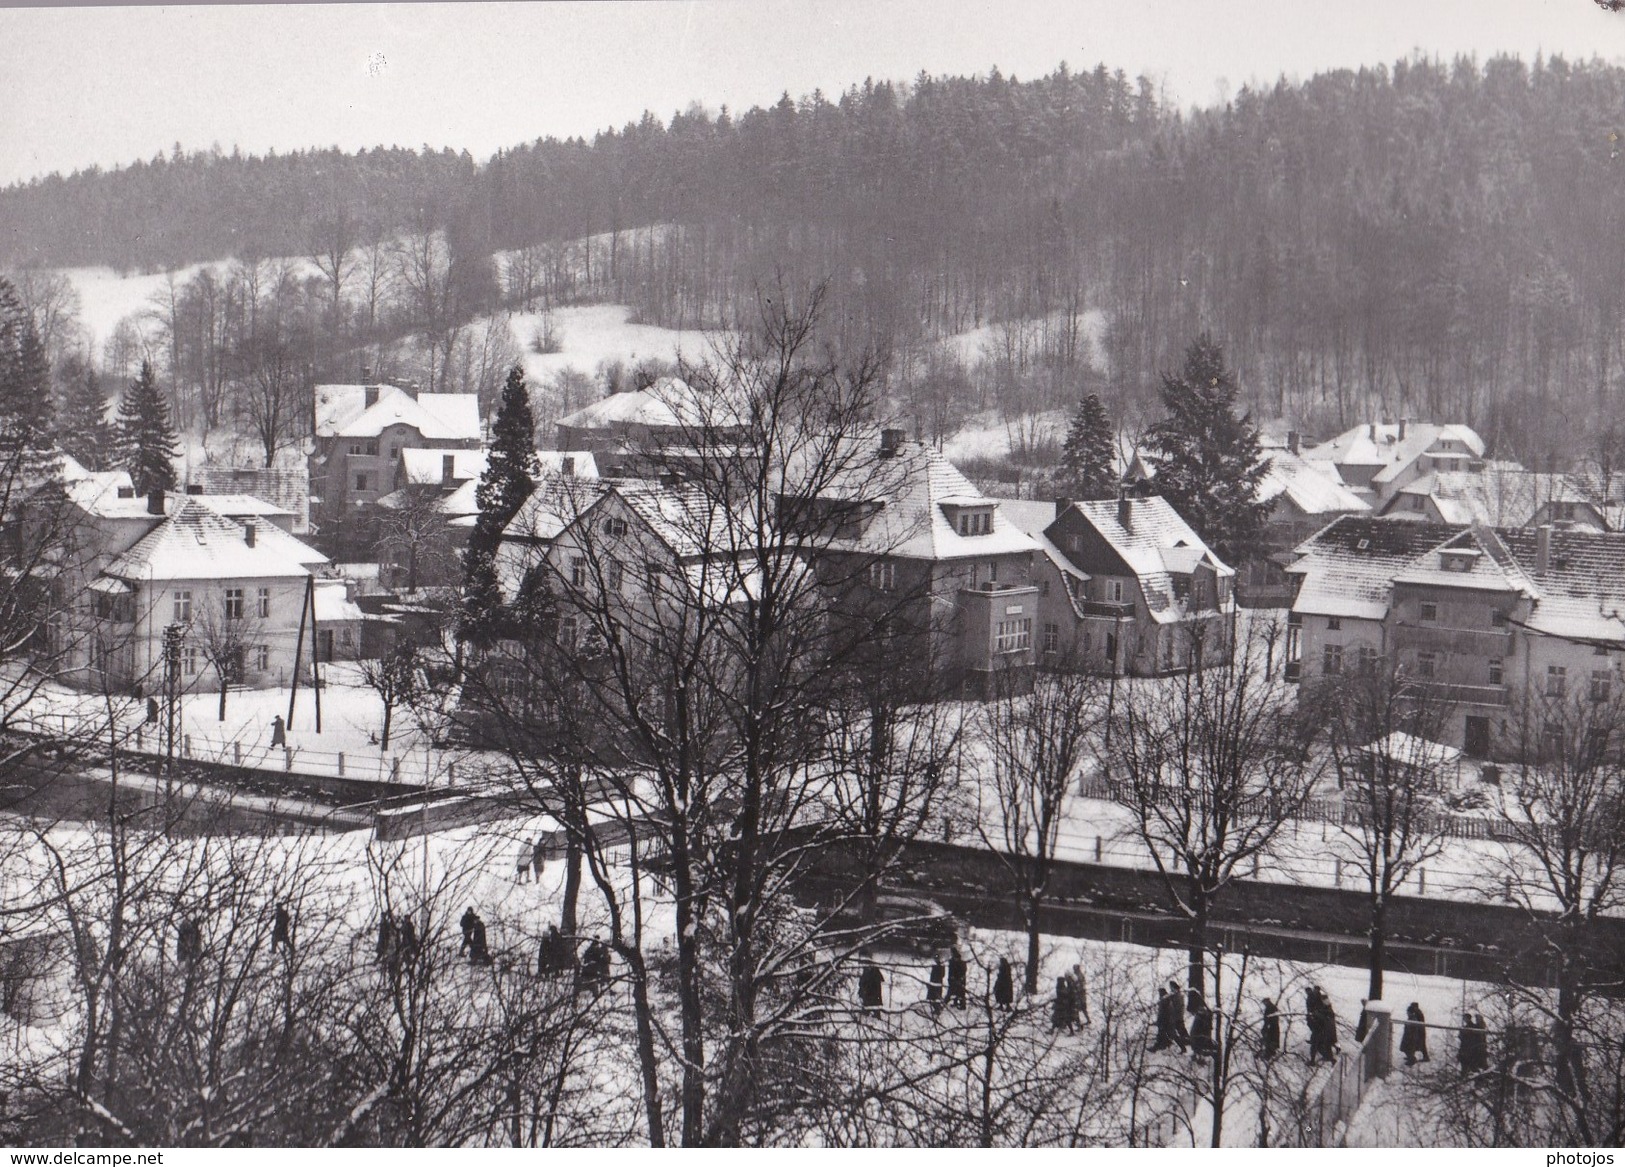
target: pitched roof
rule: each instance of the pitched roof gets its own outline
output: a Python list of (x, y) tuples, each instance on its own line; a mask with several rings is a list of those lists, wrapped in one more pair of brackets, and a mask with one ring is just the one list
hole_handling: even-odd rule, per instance
[(405, 482), (422, 485), (439, 484), (444, 481), (445, 458), (452, 458), (452, 481), (459, 482), (476, 479), (484, 472), (488, 459), (488, 451), (480, 449), (446, 450), (410, 447), (400, 450)]
[(1295, 550), (1298, 557), (1285, 571), (1304, 578), (1292, 609), (1299, 613), (1377, 620), (1384, 618), (1388, 610), (1394, 578), (1418, 557), (1460, 532), (1458, 528), (1429, 522), (1401, 522), (1365, 516), (1342, 516), (1304, 542)]
[(1405, 436), (1400, 438), (1401, 423), (1369, 423), (1354, 427), (1331, 439), (1303, 451), (1303, 456), (1310, 461), (1328, 461), (1338, 465), (1382, 467), (1373, 476), (1372, 482), (1387, 482), (1425, 453), (1435, 453), (1434, 447), (1461, 446), (1463, 458), (1482, 456), (1485, 446), (1481, 437), (1467, 425), (1406, 421), (1403, 425)]
[(138, 518), (148, 514), (148, 498), (134, 494), (131, 476), (125, 471), (89, 472), (81, 469), (79, 476), (63, 482), (62, 487), (67, 498), (87, 513), (102, 518)]
[(1174, 622), (1186, 615), (1174, 577), (1191, 574), (1199, 565), (1208, 564), (1218, 576), (1234, 576), (1234, 571), (1213, 553), (1166, 499), (1158, 495), (1123, 499), (1130, 509), (1128, 528), (1119, 521), (1119, 500), (1076, 501), (1072, 504), (1136, 575), (1153, 619), (1160, 623)]
[(293, 517), (296, 512), (249, 494), (205, 494), (189, 494), (185, 496), (228, 518), (247, 516), (267, 516)]
[[(1552, 501), (1584, 502), (1585, 496), (1566, 475), (1530, 471), (1515, 462), (1486, 462), (1482, 471), (1433, 471), (1399, 489), (1395, 496), (1430, 498), (1443, 521), (1459, 525), (1481, 523), (1496, 526), (1520, 526), (1534, 519), (1541, 507)], [(1391, 501), (1387, 510), (1396, 510), (1398, 503)]]
[(556, 425), (582, 429), (606, 429), (637, 425), (655, 428), (702, 427), (728, 427), (740, 423), (728, 401), (677, 377), (667, 376), (647, 388), (612, 394), (589, 404), (557, 421)]
[[(256, 526), (255, 545), (248, 545), (244, 525), (221, 516), (185, 496), (177, 508), (144, 537), (108, 564), (104, 570), (106, 576), (136, 580), (185, 580), (299, 577), (311, 574), (287, 545), (304, 546), (263, 520), (248, 520)], [(266, 534), (274, 530), (281, 540)]]
[[(1039, 550), (1036, 540), (1004, 513), (1004, 501), (986, 496), (940, 452), (918, 441), (903, 441), (893, 457), (855, 456), (846, 460), (819, 497), (823, 498), (877, 504), (858, 538), (835, 540), (833, 547), (914, 559), (947, 560)], [(991, 531), (980, 535), (961, 535), (943, 506), (993, 506)], [(878, 449), (878, 433), (873, 439)]]
[(1369, 504), (1344, 484), (1333, 463), (1310, 460), (1285, 448), (1265, 448), (1262, 453), (1268, 466), (1256, 493), (1256, 501), (1267, 502), (1284, 496), (1301, 512), (1307, 515), (1330, 515), (1368, 511)]
[[(468, 394), (413, 394), (394, 386), (325, 385), (316, 387), (316, 432), (318, 437), (375, 438), (391, 425), (404, 424), (416, 429), (427, 440), (479, 441), (482, 435), (477, 395)], [(365, 393), (370, 388), (377, 388), (378, 399), (372, 406), (365, 406)]]

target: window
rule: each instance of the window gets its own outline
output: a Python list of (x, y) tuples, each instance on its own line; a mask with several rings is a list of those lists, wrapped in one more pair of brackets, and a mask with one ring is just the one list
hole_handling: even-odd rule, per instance
[(349, 454), (352, 456), (360, 456), (363, 452), (363, 445), (359, 442), (353, 442), (349, 444)]
[(990, 561), (988, 565), (988, 578), (990, 583), (997, 582), (998, 576), (998, 561)]
[(1424, 652), (1417, 655), (1417, 674), (1419, 678), (1428, 679), (1434, 678), (1437, 674), (1437, 654)]
[(1104, 597), (1107, 602), (1118, 603), (1123, 602), (1123, 582), (1118, 579), (1109, 579), (1104, 582)]
[(192, 592), (188, 590), (173, 592), (173, 622), (179, 624), (190, 623), (192, 616)]
[(1082, 647), (1083, 651), (1088, 654), (1092, 649), (1092, 633), (1087, 631), (1083, 633)]
[(896, 580), (895, 564), (888, 561), (879, 561), (869, 564), (869, 579), (871, 586), (877, 590), (888, 592), (895, 590)]
[(561, 618), (559, 624), (559, 639), (561, 644), (572, 646), (577, 643), (579, 636), (579, 629), (578, 618), (573, 615), (568, 615)]
[(1488, 676), (1489, 684), (1498, 686), (1504, 683), (1504, 675), (1503, 662), (1501, 658), (1491, 658), (1488, 662)]
[(1607, 669), (1595, 670), (1591, 673), (1590, 687), (1590, 699), (1594, 702), (1606, 702), (1610, 699), (1611, 691), (1611, 674)]
[(1367, 645), (1359, 647), (1359, 670), (1362, 675), (1369, 676), (1376, 674), (1378, 657), (1375, 649)]
[(1420, 495), (1413, 495), (1411, 501), (1413, 511), (1420, 512), (1425, 511), (1426, 502), (1425, 497)]
[(270, 589), (262, 587), (257, 590), (257, 616), (262, 619), (270, 618)]
[(1436, 602), (1428, 601), (1422, 601), (1420, 604), (1420, 619), (1424, 622), (1436, 622), (1438, 619), (1438, 606)]
[(987, 534), (991, 531), (991, 512), (977, 512), (961, 513), (958, 518), (958, 529), (960, 536), (975, 536)]
[(354, 642), (353, 630), (348, 627), (342, 627), (339, 633), (339, 643), (346, 648), (352, 647)]
[(1041, 581), (1040, 588), (1042, 595), (1047, 596), (1050, 594), (1050, 580), (1046, 577)]
[(583, 588), (587, 585), (588, 574), (586, 561), (584, 557), (577, 556), (570, 559), (570, 575), (572, 587)]
[(1043, 643), (1043, 652), (1052, 654), (1059, 651), (1060, 643), (1060, 628), (1058, 623), (1046, 622), (1044, 626)]
[(1327, 631), (1341, 631), (1341, 619), (1338, 617), (1328, 617), (1327, 622)]
[(366, 441), (365, 453), (370, 456), (376, 456), (378, 452), (379, 446), (377, 440)]
[(994, 649), (995, 654), (1015, 653), (1023, 651), (1030, 647), (1031, 619), (1019, 619), (997, 622)]
[(369, 475), (363, 473), (359, 473), (355, 475), (355, 490), (359, 492), (363, 492), (368, 490)]
[(227, 588), (225, 592), (224, 605), (226, 620), (242, 620), (244, 615), (244, 588)]
[(1508, 622), (1508, 614), (1504, 611), (1498, 608), (1492, 608), (1491, 613), (1491, 623), (1493, 627), (1505, 627)]
[(255, 647), (253, 659), (253, 668), (260, 672), (267, 672), (270, 667), (270, 653), (269, 646), (261, 644)]
[(625, 537), (628, 532), (628, 522), (623, 518), (611, 517), (605, 519), (602, 524), (602, 530), (605, 535), (616, 537)]
[(1563, 697), (1566, 693), (1566, 666), (1548, 666), (1547, 675), (1546, 695), (1552, 697)]
[(620, 593), (624, 575), (623, 565), (620, 561), (612, 559), (607, 564), (606, 574), (608, 587), (611, 592)]
[(1563, 739), (1563, 727), (1561, 721), (1553, 719), (1543, 722), (1542, 732), (1543, 744), (1546, 749), (1555, 752), (1561, 750)]
[(397, 445), (391, 445), (389, 448), (389, 457), (392, 461), (397, 459), (399, 455), (399, 451), (400, 447)]
[(183, 673), (187, 676), (195, 676), (198, 671), (199, 659), (197, 647), (190, 645), (186, 645), (181, 648), (180, 659)]
[(1343, 646), (1338, 644), (1326, 644), (1323, 651), (1323, 674), (1329, 676), (1342, 674)]

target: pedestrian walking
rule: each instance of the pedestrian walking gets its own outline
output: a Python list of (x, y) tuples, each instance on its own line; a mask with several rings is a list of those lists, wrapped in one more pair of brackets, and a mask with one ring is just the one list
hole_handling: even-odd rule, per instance
[(867, 1012), (877, 1013), (883, 1008), (883, 988), (884, 978), (878, 966), (866, 959), (860, 975), (859, 982), (859, 993), (860, 1003)]
[(948, 990), (947, 997), (948, 1004), (956, 1008), (962, 1009), (966, 1007), (968, 965), (956, 946), (952, 951), (948, 962), (947, 979)]
[(1071, 1032), (1075, 1027), (1075, 1010), (1073, 1006), (1072, 992), (1068, 976), (1064, 974), (1056, 978), (1051, 1015), (1052, 1031), (1057, 1032), (1064, 1030)]
[(1176, 981), (1169, 980), (1168, 985), (1168, 993), (1167, 1008), (1171, 1034), (1181, 1053), (1187, 1052), (1191, 1039), (1184, 1020), (1185, 995), (1179, 988)]
[(404, 916), (401, 920), (398, 927), (398, 950), (400, 959), (408, 964), (416, 959), (419, 949), (419, 940), (413, 920), (408, 916)]
[(1200, 1060), (1214, 1055), (1217, 1049), (1213, 1034), (1214, 1021), (1212, 1012), (1201, 995), (1193, 993), (1189, 1006), (1192, 1017), (1190, 1033), (1191, 1052)]
[(543, 873), (546, 851), (543, 839), (539, 836), (532, 847), (532, 864), (534, 880), (540, 881)]
[(1080, 961), (1072, 967), (1071, 974), (1077, 1011), (1081, 1018), (1083, 1026), (1091, 1024), (1085, 978)]
[(271, 730), (271, 747), (284, 747), (286, 743), (286, 725), (280, 713), (273, 718)]
[(1371, 1018), (1367, 1009), (1368, 999), (1361, 999), (1360, 1004), (1361, 1008), (1354, 1033), (1354, 1037), (1357, 1044), (1363, 1044), (1371, 1025)]
[(1000, 1009), (1007, 1011), (1012, 1008), (1014, 995), (1013, 978), (1013, 970), (1007, 958), (1001, 956), (994, 984), (994, 994), (995, 1002)]
[(583, 954), (578, 968), (577, 983), (578, 992), (583, 987), (600, 987), (608, 983), (610, 967), (609, 950), (598, 938), (594, 937), (588, 944)]
[(274, 953), (280, 948), (286, 947), (291, 953), (293, 947), (291, 936), (291, 917), (285, 904), (278, 904), (275, 909), (273, 920), (273, 928), (271, 936), (271, 949)]
[(1273, 999), (1265, 998), (1263, 1002), (1263, 1015), (1261, 1053), (1264, 1060), (1272, 1059), (1279, 1054), (1281, 1037), (1279, 1011)]
[(200, 927), (191, 917), (185, 917), (178, 923), (176, 946), (178, 959), (189, 964), (200, 956), (202, 948)]
[(1474, 1040), (1474, 1056), (1471, 1066), (1471, 1072), (1475, 1074), (1488, 1070), (1489, 1062), (1488, 1033), (1486, 1024), (1480, 1012), (1474, 1016), (1473, 1022)]
[(465, 912), (459, 921), (462, 939), (458, 955), (463, 955), (469, 951), (472, 941), (474, 930), (479, 918), (471, 905)]
[(927, 989), (927, 1002), (931, 1012), (934, 1016), (940, 1013), (943, 1002), (945, 967), (940, 952), (935, 959), (929, 973)]
[(534, 844), (522, 841), (520, 845), (517, 861), (516, 881), (522, 883), (526, 881), (531, 869), (534, 853)]
[(488, 965), (492, 963), (487, 944), (486, 927), (482, 919), (476, 917), (470, 936), (470, 960), (473, 965)]
[(1414, 1001), (1407, 1006), (1405, 1023), (1400, 1042), (1400, 1052), (1405, 1055), (1407, 1065), (1414, 1065), (1418, 1058), (1425, 1063), (1429, 1060), (1426, 1041), (1425, 1017), (1418, 1003)]
[(1476, 1030), (1473, 1024), (1473, 1018), (1471, 1012), (1464, 1012), (1458, 1036), (1458, 1068), (1465, 1077), (1475, 1072), (1472, 1067), (1475, 1060), (1474, 1048), (1476, 1039)]
[(1157, 1001), (1155, 1006), (1154, 1039), (1151, 1048), (1152, 1052), (1160, 1052), (1173, 1044), (1173, 1033), (1169, 1018), (1167, 989), (1159, 986)]
[(388, 961), (393, 957), (396, 946), (396, 930), (394, 921), (389, 912), (385, 911), (380, 916), (376, 949), (377, 958), (381, 961)]

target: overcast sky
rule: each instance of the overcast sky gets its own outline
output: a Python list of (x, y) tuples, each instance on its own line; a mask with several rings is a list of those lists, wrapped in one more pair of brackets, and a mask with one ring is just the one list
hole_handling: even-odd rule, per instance
[(651, 0), (641, 3), (423, 4), (0, 9), (0, 182), (150, 157), (174, 144), (261, 152), (315, 146), (450, 145), (486, 158), (497, 148), (547, 135), (585, 134), (634, 119), (647, 107), (664, 118), (693, 101), (739, 109), (822, 88), (830, 95), (869, 76), (905, 80), (919, 73), (982, 73), (994, 66), (1023, 78), (1048, 72), (1064, 59), (1075, 71), (1105, 63), (1156, 78), (1180, 104), (1208, 103), (1246, 83), (1305, 76), (1325, 68), (1393, 61), (1417, 49), (1436, 55), (1546, 52), (1625, 63), (1625, 14), (1607, 14), (1591, 0), (1014, 0)]

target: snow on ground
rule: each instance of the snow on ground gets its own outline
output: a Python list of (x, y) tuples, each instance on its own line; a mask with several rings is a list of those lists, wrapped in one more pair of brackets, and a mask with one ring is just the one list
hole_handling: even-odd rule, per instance
[[(571, 369), (591, 377), (604, 362), (623, 361), (628, 367), (644, 359), (674, 362), (679, 356), (691, 362), (703, 361), (710, 356), (712, 343), (723, 335), (714, 331), (673, 329), (631, 322), (632, 309), (624, 305), (604, 304), (557, 308), (549, 314), (519, 313), (509, 318), (513, 341), (522, 350), (527, 379), (536, 384), (549, 384), (558, 373)], [(561, 352), (540, 354), (531, 350), (531, 341), (549, 320)]]
[[(1047, 327), (1058, 327), (1064, 316), (1058, 312), (1046, 318), (986, 325), (945, 337), (942, 343), (963, 363), (971, 365), (996, 356), (1007, 342), (1016, 343), (1025, 330), (1029, 343)], [(1097, 367), (1102, 367), (1100, 357), (1106, 326), (1106, 315), (1098, 309), (1089, 309), (1081, 314), (1081, 329), (1088, 342)]]

